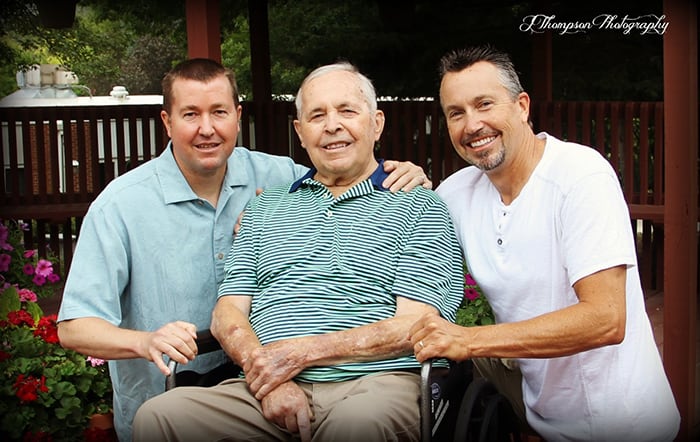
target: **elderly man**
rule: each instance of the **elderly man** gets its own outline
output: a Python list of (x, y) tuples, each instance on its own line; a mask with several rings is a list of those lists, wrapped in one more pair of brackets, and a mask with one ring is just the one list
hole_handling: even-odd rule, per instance
[(292, 184), (268, 189), (248, 207), (226, 264), (226, 274), (213, 315), (212, 330), (230, 357), (243, 368), (246, 378), (227, 381), (211, 389), (180, 387), (144, 404), (135, 417), (135, 440), (280, 440), (359, 441), (419, 440), (419, 366), (408, 338), (409, 327), (421, 316), (430, 312), (452, 321), (462, 295), (461, 255), (447, 209), (435, 194), (422, 188), (391, 194), (381, 184), (385, 174), (372, 152), (383, 130), (384, 114), (377, 108), (375, 91), (370, 81), (350, 64), (342, 63), (318, 68), (304, 80), (297, 96), (296, 130), (315, 167), (308, 174)]

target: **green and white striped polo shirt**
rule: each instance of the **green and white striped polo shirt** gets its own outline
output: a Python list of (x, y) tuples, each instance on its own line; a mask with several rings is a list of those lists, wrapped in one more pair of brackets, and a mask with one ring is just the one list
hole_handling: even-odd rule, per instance
[[(381, 164), (372, 176), (335, 198), (327, 188), (313, 178), (315, 169), (290, 186), (269, 188), (254, 200), (246, 211), (225, 266), (226, 277), (219, 290), (219, 295), (252, 295), (250, 323), (262, 344), (289, 338), (327, 333), (356, 327), (392, 317), (396, 311), (396, 295), (427, 303), (437, 308), (442, 316), (453, 322), (463, 294), (462, 257), (447, 207), (434, 192), (420, 187), (408, 192), (391, 193), (380, 186), (386, 175)], [(301, 372), (295, 379), (306, 382), (344, 381), (380, 371), (420, 367), (413, 355), (379, 361), (350, 363), (324, 367), (311, 367)]]

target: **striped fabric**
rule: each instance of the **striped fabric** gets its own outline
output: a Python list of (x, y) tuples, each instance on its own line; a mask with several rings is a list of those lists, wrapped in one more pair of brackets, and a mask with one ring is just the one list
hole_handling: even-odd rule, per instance
[[(453, 320), (462, 296), (461, 254), (446, 206), (433, 192), (419, 187), (408, 193), (401, 192), (393, 194), (380, 188), (384, 173), (381, 165), (371, 178), (358, 184), (336, 199), (322, 184), (312, 179), (314, 171), (291, 186), (270, 188), (252, 202), (246, 212), (225, 267), (226, 277), (219, 290), (219, 295), (245, 295), (253, 297), (250, 322), (262, 344), (288, 338), (325, 333), (356, 327), (392, 317), (395, 312), (397, 295), (427, 303), (437, 308), (445, 319)], [(420, 367), (413, 355), (388, 360), (309, 368), (298, 375), (297, 380), (308, 382), (342, 381), (379, 371)]]

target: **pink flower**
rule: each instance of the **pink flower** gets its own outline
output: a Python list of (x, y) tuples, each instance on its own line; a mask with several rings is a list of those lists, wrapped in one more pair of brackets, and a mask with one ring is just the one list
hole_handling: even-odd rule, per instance
[(25, 250), (25, 252), (23, 254), (24, 258), (30, 258), (34, 256), (36, 252), (34, 251), (36, 250)]
[(59, 275), (55, 273), (51, 273), (47, 278), (50, 283), (56, 283), (61, 280)]
[(37, 302), (37, 295), (32, 291), (28, 289), (22, 289), (18, 290), (18, 293), (20, 301), (25, 302)]
[(9, 229), (4, 224), (0, 224), (0, 248), (4, 250), (10, 251), (14, 249), (13, 248), (8, 242), (7, 244), (7, 240), (9, 236)]
[(34, 266), (30, 263), (28, 263), (23, 266), (23, 273), (27, 275), (33, 275), (35, 271)]
[(465, 298), (466, 298), (471, 301), (475, 300), (476, 299), (480, 296), (478, 291), (472, 288), (468, 288), (470, 289), (465, 289), (464, 294)]
[(9, 266), (11, 261), (11, 256), (6, 254), (0, 254), (0, 272), (5, 272), (9, 270)]
[(42, 286), (46, 283), (46, 279), (45, 277), (38, 274), (35, 274), (32, 280), (33, 283), (38, 286)]
[(474, 286), (478, 284), (476, 282), (473, 278), (470, 273), (466, 273), (465, 276), (465, 284), (468, 286)]
[(45, 277), (46, 277), (52, 273), (53, 273), (52, 262), (44, 259), (39, 259), (36, 268), (35, 272), (39, 275)]
[(105, 360), (91, 357), (92, 356), (88, 356), (87, 359), (88, 362), (90, 362), (91, 366), (94, 367), (103, 365), (105, 362)]

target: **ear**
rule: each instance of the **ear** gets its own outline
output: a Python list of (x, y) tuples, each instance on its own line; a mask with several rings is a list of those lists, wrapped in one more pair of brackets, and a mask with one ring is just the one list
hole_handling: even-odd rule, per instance
[(380, 139), (385, 123), (385, 116), (383, 112), (384, 111), (378, 110), (375, 113), (374, 117), (375, 123), (375, 141), (378, 141)]
[(299, 138), (301, 146), (305, 149), (306, 149), (306, 147), (303, 138), (301, 134), (301, 123), (298, 119), (293, 121), (294, 128), (296, 133)]
[(164, 110), (161, 110), (160, 116), (164, 126), (166, 129), (168, 136), (168, 137), (172, 138), (171, 133), (171, 120), (168, 113)]
[(525, 92), (521, 92), (518, 96), (517, 101), (520, 111), (521, 115), (521, 119), (524, 123), (528, 124), (529, 120), (530, 102), (530, 96)]
[(242, 111), (242, 107), (243, 106), (239, 105), (235, 107), (236, 118), (236, 122), (239, 133), (241, 130), (241, 125)]

